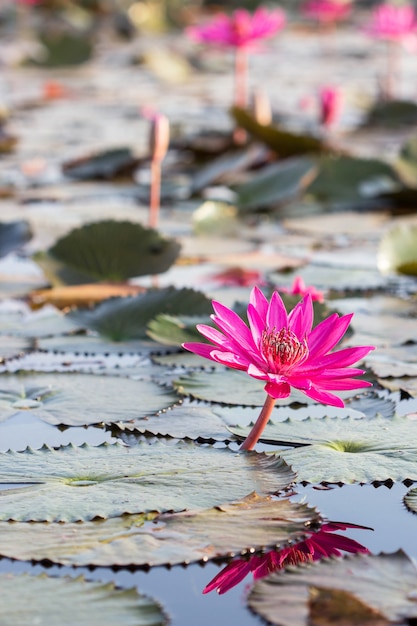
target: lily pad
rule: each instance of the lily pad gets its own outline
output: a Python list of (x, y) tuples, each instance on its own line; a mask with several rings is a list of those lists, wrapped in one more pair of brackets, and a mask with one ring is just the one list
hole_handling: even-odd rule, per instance
[(101, 336), (116, 342), (134, 339), (147, 339), (147, 325), (155, 317), (160, 314), (179, 315), (208, 315), (212, 312), (211, 302), (203, 293), (188, 288), (178, 289), (168, 287), (161, 289), (152, 289), (145, 293), (131, 297), (110, 299), (98, 305), (94, 309), (87, 311), (77, 311), (70, 314), (70, 318), (82, 326), (98, 332)]
[(408, 491), (403, 500), (406, 507), (410, 512), (417, 514), (417, 488), (413, 488)]
[(417, 276), (417, 224), (411, 223), (402, 223), (395, 226), (385, 233), (380, 242), (378, 253), (378, 266), (381, 272), (386, 273), (393, 272), (397, 272), (413, 276)]
[[(279, 455), (296, 471), (299, 482), (318, 483), (322, 482), (335, 483), (367, 483), (390, 480), (394, 481), (417, 480), (417, 446), (414, 442), (417, 436), (417, 422), (405, 417), (396, 416), (391, 419), (380, 417), (370, 419), (334, 418), (308, 419), (298, 422), (289, 420), (278, 423), (269, 421), (259, 441), (277, 445), (300, 446), (293, 449), (280, 451)], [(251, 430), (247, 427), (229, 427), (230, 431), (240, 438), (244, 439)]]
[(409, 345), (397, 346), (390, 348), (386, 347), (382, 350), (378, 351), (367, 360), (367, 365), (379, 378), (398, 377), (417, 377), (417, 352), (415, 343)]
[(0, 222), (0, 258), (7, 255), (11, 252), (20, 248), (28, 241), (32, 238), (32, 234), (30, 226), (27, 221), (21, 220), (22, 221), (6, 222)]
[(140, 224), (126, 221), (102, 220), (104, 221), (90, 223), (75, 229), (60, 239), (46, 252), (38, 252), (33, 258), (44, 271), (47, 277), (54, 286), (62, 284), (80, 284), (98, 281), (123, 281), (131, 277), (163, 273), (175, 262), (181, 247), (176, 241), (162, 237), (156, 230), (144, 227)]
[(148, 325), (147, 334), (153, 339), (159, 343), (179, 346), (183, 343), (191, 341), (197, 341), (204, 340), (196, 328), (197, 324), (202, 323), (209, 324), (210, 320), (209, 316), (193, 317), (183, 317), (164, 314), (158, 314), (152, 319)]
[[(180, 377), (172, 383), (174, 387), (180, 395), (188, 396), (192, 398), (217, 403), (223, 403), (227, 405), (252, 406), (263, 406), (265, 399), (264, 382), (249, 377), (246, 373), (229, 369), (216, 368), (215, 371), (194, 372)], [(295, 403), (304, 404), (311, 404), (313, 401), (297, 390), (293, 390), (288, 398), (277, 400), (277, 405), (290, 405)]]
[(72, 522), (114, 517), (129, 513), (167, 512), (199, 507), (206, 508), (244, 497), (253, 490), (262, 495), (274, 493), (288, 486), (296, 478), (290, 468), (280, 459), (257, 453), (234, 453), (228, 448), (200, 447), (190, 443), (180, 442), (175, 445), (166, 445), (158, 441), (151, 444), (142, 441), (130, 448), (119, 444), (110, 445), (52, 448), (46, 446), (39, 450), (28, 449), (23, 452), (8, 451), (0, 454), (0, 484), (20, 486), (1, 491), (0, 520)]
[(73, 160), (65, 162), (62, 167), (65, 175), (78, 180), (108, 180), (122, 174), (131, 174), (138, 165), (138, 159), (134, 157), (130, 148), (114, 148)]
[(282, 158), (290, 157), (304, 154), (330, 152), (330, 148), (324, 144), (321, 140), (313, 136), (298, 134), (282, 129), (275, 125), (265, 125), (259, 124), (253, 116), (247, 111), (237, 107), (233, 107), (231, 113), (237, 125), (245, 130), (253, 137), (261, 141), (276, 152)]
[(89, 357), (93, 355), (133, 355), (139, 355), (144, 356), (156, 353), (164, 354), (174, 351), (178, 351), (178, 347), (173, 346), (164, 346), (156, 343), (150, 340), (132, 339), (128, 339), (125, 341), (113, 341), (104, 337), (99, 337), (92, 335), (74, 334), (72, 335), (60, 336), (44, 338), (37, 341), (37, 346), (39, 350), (59, 352), (63, 354), (78, 354), (85, 355)]
[(45, 50), (45, 57), (34, 61), (37, 65), (41, 65), (47, 67), (61, 67), (78, 65), (83, 63), (90, 59), (93, 51), (93, 46), (91, 38), (88, 35), (80, 33), (61, 32), (57, 29), (55, 32), (51, 33), (46, 32), (39, 35), (40, 40)]
[(316, 162), (310, 158), (305, 157), (289, 159), (272, 164), (263, 168), (255, 174), (249, 180), (234, 188), (238, 196), (237, 203), (240, 211), (244, 213), (255, 210), (270, 208), (291, 201), (303, 192), (315, 177), (318, 171)]
[(305, 192), (314, 196), (319, 200), (327, 202), (355, 202), (380, 196), (383, 192), (391, 191), (401, 186), (398, 175), (390, 165), (377, 159), (368, 159), (346, 156), (330, 156), (321, 158), (319, 174)]
[(283, 626), (306, 626), (311, 623), (366, 624), (402, 624), (415, 619), (417, 615), (417, 608), (415, 600), (416, 580), (416, 569), (413, 563), (402, 551), (392, 554), (383, 554), (375, 556), (361, 554), (325, 560), (295, 568), (289, 568), (285, 573), (277, 573), (256, 582), (248, 598), (248, 603), (251, 610), (272, 624)]
[(31, 374), (2, 375), (0, 379), (0, 423), (22, 411), (29, 411), (48, 423), (55, 425), (82, 426), (90, 424), (119, 422), (154, 414), (173, 405), (178, 401), (178, 396), (150, 380), (137, 380), (108, 376), (104, 377), (85, 374)]
[(127, 566), (131, 565), (144, 566), (173, 565), (246, 554), (258, 550), (277, 547), (285, 543), (303, 538), (307, 525), (320, 522), (317, 512), (305, 504), (295, 504), (285, 500), (278, 501), (252, 493), (242, 500), (216, 506), (210, 509), (196, 510), (158, 516), (152, 523), (146, 523), (147, 516), (126, 516), (109, 520), (65, 525), (65, 541), (62, 540), (63, 527), (56, 524), (0, 523), (0, 554), (16, 559), (29, 560), (47, 560), (66, 565)]
[(64, 577), (50, 577), (45, 574), (33, 576), (27, 574), (17, 575), (3, 572), (0, 576), (0, 584), (4, 592), (0, 601), (0, 622), (9, 626), (21, 626), (31, 624), (59, 623), (63, 626), (70, 626), (75, 623), (79, 626), (108, 626), (116, 624), (120, 626), (165, 626), (168, 621), (161, 608), (154, 600), (138, 592), (135, 588), (127, 589), (116, 588), (113, 583), (87, 582), (81, 577), (76, 578)]
[(415, 125), (417, 122), (417, 107), (416, 102), (404, 100), (384, 100), (382, 101), (378, 101), (369, 112), (365, 124), (367, 126), (371, 126), (396, 127), (407, 125)]
[(0, 364), (6, 360), (17, 356), (22, 354), (31, 347), (30, 343), (27, 339), (18, 337), (10, 336), (1, 336), (1, 347)]

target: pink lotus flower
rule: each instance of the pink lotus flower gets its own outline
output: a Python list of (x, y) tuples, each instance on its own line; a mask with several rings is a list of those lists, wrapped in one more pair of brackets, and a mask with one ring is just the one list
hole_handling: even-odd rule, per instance
[(211, 43), (229, 47), (240, 48), (253, 48), (261, 40), (270, 37), (284, 27), (286, 19), (284, 11), (278, 8), (270, 11), (262, 7), (258, 7), (253, 14), (244, 9), (236, 9), (230, 17), (224, 13), (220, 13), (212, 22), (201, 26), (195, 26), (189, 27), (186, 31), (189, 36), (195, 41), (201, 43)]
[(259, 272), (255, 270), (250, 270), (238, 267), (232, 267), (221, 272), (211, 275), (211, 279), (216, 281), (223, 286), (234, 286), (251, 287), (257, 284), (262, 284), (262, 278)]
[(215, 44), (235, 49), (235, 94), (234, 101), (237, 106), (242, 107), (246, 106), (247, 100), (247, 79), (248, 51), (256, 48), (260, 40), (269, 38), (284, 27), (286, 20), (285, 12), (281, 9), (268, 10), (262, 7), (258, 7), (253, 14), (244, 9), (236, 9), (231, 16), (221, 13), (210, 23), (200, 26), (189, 27), (186, 32), (190, 38), (199, 43)]
[(329, 24), (346, 18), (351, 13), (351, 2), (348, 0), (309, 0), (303, 5), (302, 10), (304, 14), (308, 17), (316, 20), (323, 24), (325, 23)]
[(301, 276), (296, 276), (291, 287), (290, 288), (284, 287), (280, 287), (279, 290), (281, 292), (290, 295), (303, 296), (310, 294), (312, 301), (316, 301), (321, 303), (324, 302), (324, 296), (323, 292), (318, 290), (313, 286), (306, 286), (304, 281)]
[(315, 561), (325, 557), (341, 556), (342, 552), (359, 553), (369, 554), (368, 549), (354, 540), (337, 534), (331, 534), (337, 530), (346, 530), (347, 528), (370, 529), (366, 527), (353, 524), (334, 522), (328, 522), (322, 526), (318, 532), (310, 532), (308, 538), (290, 547), (277, 551), (271, 551), (259, 556), (254, 556), (247, 560), (239, 559), (230, 563), (213, 578), (203, 591), (205, 593), (215, 590), (220, 594), (225, 593), (240, 582), (252, 571), (255, 580), (260, 579), (278, 570), (283, 569), (289, 565), (297, 565), (301, 563)]
[(328, 127), (332, 125), (338, 118), (340, 114), (342, 101), (342, 95), (339, 89), (330, 86), (328, 87), (322, 87), (319, 92), (320, 114), (320, 121), (323, 126)]
[(375, 38), (385, 39), (395, 41), (399, 41), (415, 33), (417, 26), (417, 18), (413, 6), (410, 4), (396, 5), (388, 3), (383, 3), (375, 8), (372, 13), (370, 22), (365, 28), (365, 32), (369, 35)]
[(253, 449), (270, 416), (276, 399), (289, 397), (293, 386), (315, 401), (342, 408), (345, 402), (332, 391), (356, 389), (371, 386), (369, 382), (354, 378), (364, 373), (364, 370), (348, 367), (367, 355), (373, 346), (352, 347), (330, 352), (345, 334), (353, 314), (340, 317), (334, 313), (313, 328), (313, 308), (311, 294), (306, 295), (289, 314), (278, 292), (274, 292), (269, 302), (260, 290), (256, 287), (252, 290), (247, 312), (249, 328), (235, 312), (216, 301), (212, 303), (215, 315), (210, 316), (220, 330), (204, 324), (197, 325), (198, 330), (210, 343), (183, 343), (185, 349), (234, 369), (245, 371), (249, 376), (265, 381), (266, 401), (256, 423), (242, 445), (242, 449)]

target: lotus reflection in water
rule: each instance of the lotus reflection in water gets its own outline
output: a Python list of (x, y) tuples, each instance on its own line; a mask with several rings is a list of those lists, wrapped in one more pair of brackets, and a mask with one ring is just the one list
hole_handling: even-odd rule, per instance
[(242, 581), (251, 572), (255, 580), (262, 578), (276, 571), (281, 570), (290, 565), (297, 565), (301, 563), (316, 561), (325, 557), (341, 556), (343, 552), (368, 554), (369, 550), (361, 544), (350, 538), (333, 533), (338, 530), (345, 530), (349, 528), (372, 530), (368, 527), (352, 524), (329, 521), (321, 526), (319, 532), (311, 532), (306, 539), (291, 546), (278, 550), (273, 550), (261, 555), (255, 555), (247, 560), (241, 559), (234, 560), (219, 572), (208, 584), (203, 590), (204, 594), (214, 590), (221, 594), (225, 593)]

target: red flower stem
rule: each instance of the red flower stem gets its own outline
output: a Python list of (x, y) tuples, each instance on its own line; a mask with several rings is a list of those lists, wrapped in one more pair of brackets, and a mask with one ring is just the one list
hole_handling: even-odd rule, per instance
[(275, 405), (276, 400), (267, 394), (263, 407), (257, 419), (257, 420), (249, 434), (245, 440), (241, 445), (240, 450), (252, 450), (258, 441), (264, 429), (270, 418), (273, 409)]
[(244, 47), (237, 47), (235, 54), (235, 93), (234, 97), (235, 105), (240, 108), (245, 108), (247, 104), (247, 75), (248, 61), (247, 52)]
[(159, 215), (160, 201), (161, 172), (161, 161), (158, 159), (152, 159), (151, 164), (151, 176), (150, 199), (149, 226), (152, 228), (157, 228)]

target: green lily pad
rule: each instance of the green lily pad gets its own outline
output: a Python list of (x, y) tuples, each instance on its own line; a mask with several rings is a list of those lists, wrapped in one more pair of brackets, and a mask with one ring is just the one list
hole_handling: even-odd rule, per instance
[(379, 378), (398, 377), (417, 377), (417, 353), (415, 344), (398, 346), (389, 348), (385, 346), (383, 350), (377, 351), (371, 355), (371, 358), (367, 358), (367, 365)]
[(288, 486), (296, 478), (290, 468), (280, 459), (257, 453), (234, 453), (228, 448), (200, 447), (190, 443), (180, 442), (174, 445), (166, 445), (158, 441), (151, 444), (142, 441), (132, 448), (120, 444), (76, 447), (70, 446), (54, 449), (45, 446), (39, 450), (28, 449), (23, 452), (0, 452), (0, 484), (20, 486), (1, 491), (2, 506), (0, 513), (0, 520), (74, 522), (102, 518), (116, 517), (128, 513), (167, 512), (199, 507), (206, 508), (244, 497), (253, 490), (261, 494), (274, 493)]
[(393, 272), (397, 272), (413, 276), (417, 276), (417, 224), (409, 223), (402, 223), (395, 226), (385, 233), (380, 242), (378, 252), (378, 266), (381, 272), (386, 273)]
[(311, 623), (336, 624), (405, 624), (417, 617), (417, 606), (415, 601), (416, 579), (416, 569), (413, 563), (402, 551), (393, 554), (369, 555), (350, 555), (346, 557), (329, 559), (295, 568), (293, 567), (282, 573), (277, 573), (256, 582), (248, 598), (249, 608), (269, 623), (281, 626), (306, 626)]
[(146, 416), (168, 408), (178, 402), (178, 396), (149, 379), (139, 380), (117, 377), (67, 373), (51, 374), (37, 374), (30, 373), (17, 375), (2, 375), (0, 379), (0, 423), (22, 411), (29, 411), (46, 422), (55, 425), (81, 426), (100, 423), (112, 423)]
[(270, 208), (291, 201), (302, 193), (316, 175), (318, 170), (316, 162), (310, 158), (304, 157), (302, 158), (295, 158), (277, 162), (263, 168), (255, 174), (249, 180), (234, 188), (238, 196), (237, 202), (240, 212), (244, 213), (255, 210)]
[(193, 341), (205, 341), (195, 326), (200, 323), (210, 324), (210, 320), (209, 316), (193, 317), (182, 317), (163, 314), (157, 314), (149, 323), (147, 329), (147, 335), (159, 343), (179, 346), (183, 343)]
[(385, 192), (394, 190), (401, 186), (398, 175), (390, 165), (377, 159), (368, 159), (346, 156), (330, 156), (321, 158), (319, 174), (305, 192), (311, 194), (319, 200), (327, 202), (354, 202), (377, 197)]
[(43, 33), (39, 35), (40, 40), (46, 51), (45, 57), (39, 60), (34, 61), (36, 65), (41, 65), (47, 67), (61, 67), (78, 65), (83, 63), (90, 59), (93, 51), (93, 44), (90, 35), (80, 33), (60, 32), (58, 29), (52, 33)]
[(11, 252), (20, 248), (28, 241), (32, 238), (32, 234), (30, 226), (28, 222), (21, 220), (22, 221), (6, 222), (0, 222), (0, 258), (7, 255)]
[[(296, 273), (303, 278), (306, 285), (313, 285), (320, 290), (331, 290), (337, 292), (346, 291), (358, 291), (362, 292), (371, 289), (380, 289), (388, 287), (388, 281), (387, 277), (381, 275), (379, 271), (364, 268), (348, 267), (340, 267), (314, 263), (308, 263), (310, 264), (302, 268)], [(270, 273), (269, 280), (275, 284), (281, 285), (292, 284), (292, 282), (287, 275), (276, 273)]]
[(417, 514), (417, 488), (411, 488), (404, 497), (403, 500), (404, 504), (409, 511), (413, 513)]
[(313, 136), (298, 134), (282, 129), (275, 125), (265, 125), (259, 124), (253, 116), (247, 111), (237, 107), (233, 107), (231, 113), (238, 127), (245, 129), (252, 137), (264, 143), (278, 154), (281, 158), (285, 158), (304, 154), (330, 152), (330, 148), (324, 144), (321, 140)]
[(79, 180), (106, 180), (111, 179), (118, 175), (130, 173), (138, 166), (138, 159), (135, 158), (130, 148), (114, 148), (83, 157), (78, 159), (66, 162), (62, 166), (64, 174), (69, 177)]
[(390, 127), (397, 127), (407, 125), (415, 125), (417, 122), (417, 107), (416, 102), (404, 100), (379, 100), (369, 112), (364, 125), (375, 127), (375, 126)]
[(4, 363), (5, 359), (9, 359), (17, 356), (22, 354), (31, 347), (30, 341), (24, 338), (12, 336), (1, 336), (1, 346), (0, 363)]
[(149, 340), (139, 340), (128, 339), (125, 341), (113, 341), (104, 337), (103, 338), (91, 335), (74, 334), (72, 335), (48, 337), (40, 339), (36, 342), (38, 349), (50, 352), (52, 351), (64, 354), (71, 354), (85, 355), (89, 357), (96, 355), (113, 355), (114, 357), (118, 355), (137, 355), (144, 356), (156, 353), (163, 354), (179, 351), (177, 346), (164, 346)]
[(169, 622), (158, 604), (150, 598), (137, 592), (136, 588), (126, 589), (116, 589), (113, 583), (87, 582), (81, 577), (76, 578), (64, 577), (50, 577), (45, 574), (33, 576), (27, 574), (17, 575), (3, 572), (0, 576), (0, 583), (3, 593), (0, 602), (0, 622), (9, 626), (22, 626), (32, 624), (59, 624), (63, 626), (70, 626), (74, 624), (78, 626), (111, 626), (164, 626)]
[(98, 281), (123, 281), (131, 277), (162, 273), (168, 270), (178, 256), (181, 247), (176, 241), (162, 237), (156, 230), (144, 227), (140, 224), (126, 221), (102, 220), (104, 221), (90, 223), (75, 229), (60, 239), (46, 252), (39, 252), (33, 258), (41, 267), (50, 281), (54, 286), (62, 284), (80, 284)]
[(0, 554), (16, 559), (29, 560), (45, 560), (66, 565), (126, 566), (130, 565), (143, 566), (173, 565), (246, 554), (258, 550), (278, 547), (285, 543), (302, 539), (308, 524), (320, 522), (317, 511), (304, 504), (295, 504), (285, 500), (278, 501), (252, 493), (242, 500), (216, 506), (210, 509), (188, 511), (161, 515), (151, 523), (146, 523), (146, 516), (128, 516), (107, 520), (65, 525), (65, 541), (62, 540), (63, 527), (56, 524), (0, 523)]
[[(268, 422), (260, 441), (278, 445), (300, 446), (292, 449), (280, 451), (279, 455), (295, 470), (299, 482), (318, 483), (322, 482), (333, 483), (367, 483), (390, 480), (394, 481), (417, 480), (417, 447), (415, 443), (417, 435), (417, 422), (405, 417), (396, 416), (391, 419), (380, 417), (369, 419), (335, 418), (307, 419), (300, 422), (288, 420), (280, 423)], [(230, 431), (241, 439), (245, 438), (250, 431), (249, 427), (229, 427)]]
[[(263, 406), (265, 399), (264, 382), (248, 376), (245, 372), (229, 369), (223, 369), (219, 367), (214, 371), (194, 372), (180, 377), (172, 383), (179, 395), (189, 396), (192, 398), (217, 403), (223, 403), (227, 405), (250, 406)], [(277, 406), (299, 404), (304, 405), (313, 403), (312, 400), (294, 388), (289, 397), (277, 400)]]
[(378, 383), (383, 387), (392, 391), (400, 391), (404, 392), (413, 397), (417, 397), (417, 377), (408, 377), (394, 378), (389, 378), (379, 378)]
[(159, 289), (151, 289), (145, 293), (130, 297), (122, 298), (113, 298), (98, 305), (93, 310), (81, 310), (70, 314), (71, 319), (82, 326), (99, 333), (101, 336), (116, 342), (136, 339), (147, 339), (147, 326), (154, 317), (161, 314), (178, 315), (209, 315), (212, 311), (211, 301), (202, 293), (188, 288), (178, 289), (171, 287)]

